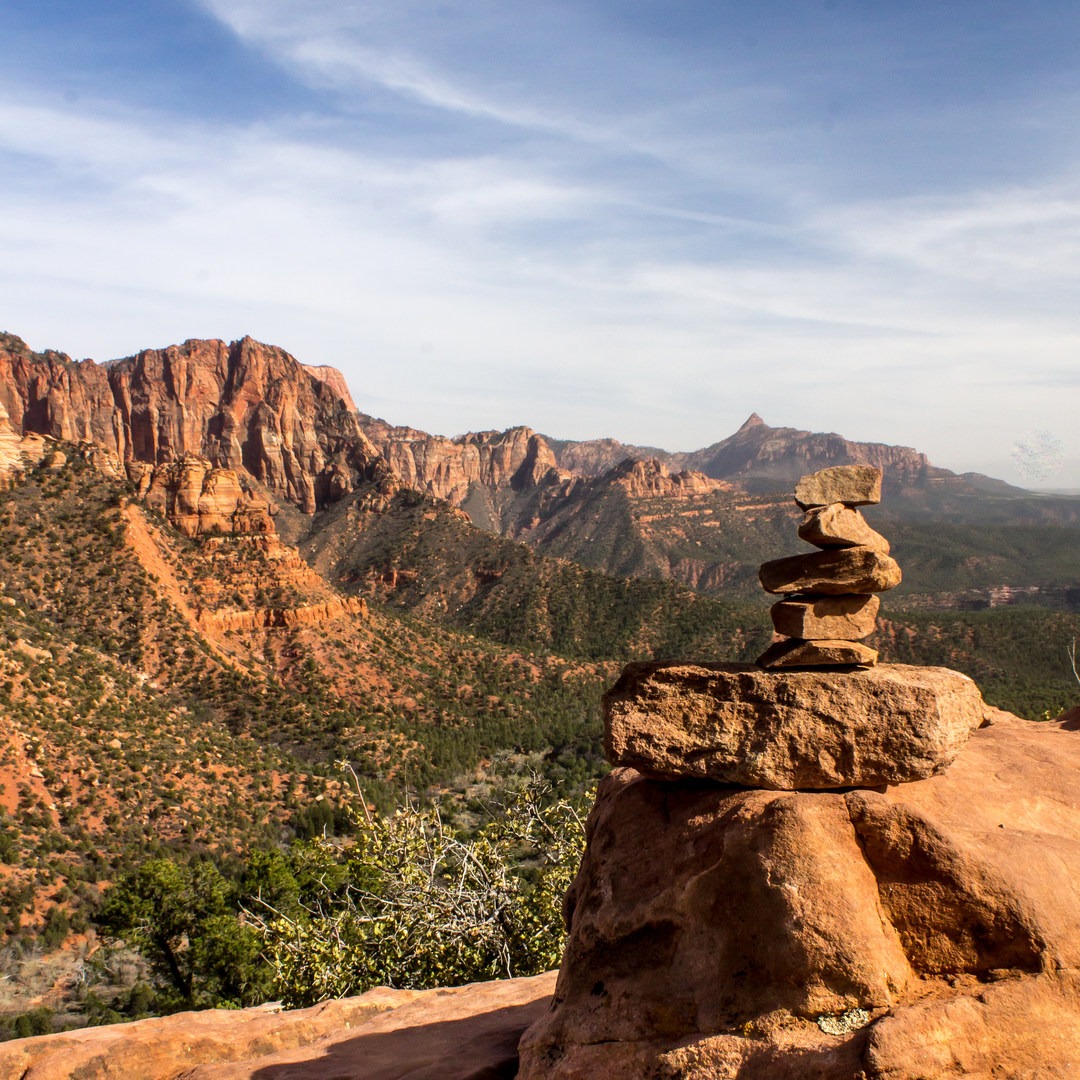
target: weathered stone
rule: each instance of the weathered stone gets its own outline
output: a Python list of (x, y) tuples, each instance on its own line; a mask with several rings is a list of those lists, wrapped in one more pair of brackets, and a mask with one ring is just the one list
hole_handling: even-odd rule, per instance
[(797, 597), (776, 602), (770, 609), (770, 615), (776, 632), (789, 637), (808, 639), (837, 639), (847, 641), (858, 641), (874, 632), (880, 601), (873, 593), (852, 595)]
[(806, 511), (798, 532), (800, 538), (820, 548), (864, 546), (886, 554), (891, 550), (887, 539), (870, 527), (858, 510), (839, 503), (835, 503), (822, 507), (814, 507)]
[(902, 577), (899, 565), (889, 556), (867, 547), (849, 547), (828, 549), (764, 562), (759, 569), (759, 580), (766, 591), (778, 594), (793, 594), (800, 593), (832, 595), (883, 592), (898, 585)]
[(516, 1074), (518, 1040), (523, 1030), (546, 1010), (555, 979), (553, 974), (423, 991), (378, 988), (354, 998), (326, 1002), (309, 1009), (283, 1011), (267, 1007), (239, 1010), (208, 1010), (8, 1042), (0, 1046), (0, 1076), (36, 1080), (116, 1080), (287, 1080), (336, 1080), (344, 1076), (361, 1080), (489, 1080)]
[(630, 766), (656, 779), (705, 778), (748, 787), (788, 790), (884, 785), (921, 779), (947, 768), (986, 715), (986, 707), (973, 680), (945, 668), (887, 665), (841, 672), (816, 670), (771, 672), (748, 664), (631, 663), (604, 699), (606, 753), (612, 765)]
[(523, 1035), (519, 1080), (653, 1080), (953, 1080), (960, 1077), (1018, 1080), (1076, 1080), (1080, 1024), (1080, 736), (1055, 724), (1033, 723), (996, 713), (946, 773), (883, 791), (777, 793), (648, 780), (631, 770), (617, 770), (603, 781), (587, 827), (588, 847), (567, 903), (570, 933), (551, 1010)]
[(773, 643), (756, 661), (760, 667), (770, 669), (811, 667), (862, 666), (870, 666), (877, 663), (878, 651), (856, 641), (829, 639), (807, 640), (798, 637)]
[(797, 483), (794, 496), (797, 503), (802, 509), (838, 503), (853, 506), (879, 503), (881, 498), (882, 469), (862, 464), (830, 467), (802, 477)]

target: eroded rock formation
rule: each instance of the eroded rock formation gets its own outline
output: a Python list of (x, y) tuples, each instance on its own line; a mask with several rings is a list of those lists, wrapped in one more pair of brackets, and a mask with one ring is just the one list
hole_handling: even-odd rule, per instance
[(179, 461), (154, 466), (141, 462), (129, 462), (127, 469), (128, 476), (147, 505), (167, 516), (172, 524), (184, 535), (192, 537), (226, 533), (270, 533), (274, 529), (272, 515), (274, 508), (269, 500), (255, 492), (246, 477), (235, 470), (214, 468), (208, 460), (186, 453)]
[[(523, 1038), (521, 1080), (583, 1080), (605, 1075), (627, 1080), (939, 1080), (957, 1077), (1064, 1080), (1078, 1076), (1080, 1032), (1080, 740), (1065, 725), (1031, 723), (995, 711), (948, 770), (919, 781), (871, 789), (777, 792), (693, 780), (657, 781), (619, 767), (603, 782), (588, 827), (588, 849), (566, 905), (570, 935), (551, 1009)], [(689, 678), (682, 689), (688, 697), (698, 691)]]

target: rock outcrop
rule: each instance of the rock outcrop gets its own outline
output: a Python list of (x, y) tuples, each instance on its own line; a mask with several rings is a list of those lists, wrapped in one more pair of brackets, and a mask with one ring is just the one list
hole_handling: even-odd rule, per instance
[[(1080, 1074), (1080, 739), (1063, 725), (1027, 722), (996, 711), (946, 771), (912, 783), (832, 792), (758, 790), (697, 780), (663, 781), (619, 767), (602, 784), (588, 827), (588, 849), (566, 903), (570, 934), (551, 1010), (523, 1036), (520, 1080), (583, 1080), (605, 1075), (630, 1080), (942, 1080), (960, 1077), (1063, 1080)], [(829, 672), (818, 676), (846, 684), (866, 673)], [(685, 696), (699, 692), (687, 678)]]
[(210, 1010), (21, 1040), (0, 1045), (0, 1076), (34, 1080), (115, 1080), (287, 1080), (335, 1080), (346, 1075), (354, 1080), (482, 1080), (515, 1075), (519, 1034), (547, 1008), (554, 974), (443, 990), (422, 991), (377, 989), (362, 995), (301, 1010), (281, 1011), (269, 1007), (241, 1010)]
[(471, 433), (453, 439), (431, 435), (415, 429), (392, 426), (374, 418), (361, 416), (364, 429), (374, 445), (408, 486), (460, 506), (468, 497), (474, 485), (489, 489), (533, 487), (548, 480), (561, 481), (554, 453), (544, 437), (525, 427), (515, 427), (502, 432), (490, 431)]
[(674, 499), (681, 499), (714, 492), (730, 490), (731, 486), (721, 481), (713, 480), (701, 473), (687, 470), (673, 473), (657, 458), (643, 460), (627, 459), (610, 472), (611, 481), (622, 486), (631, 498), (649, 498), (660, 497)]
[(239, 611), (218, 611), (203, 613), (197, 618), (200, 627), (210, 633), (217, 634), (233, 631), (255, 631), (271, 629), (287, 629), (302, 626), (320, 625), (351, 616), (366, 617), (368, 610), (366, 602), (362, 598), (350, 597), (329, 600), (323, 603), (307, 605), (294, 608), (261, 608)]
[(235, 470), (214, 468), (208, 460), (186, 453), (179, 461), (154, 466), (141, 462), (129, 462), (127, 472), (139, 495), (147, 505), (161, 512), (184, 535), (192, 537), (226, 533), (271, 533), (274, 529), (272, 515), (276, 508), (264, 497), (255, 492), (246, 477)]

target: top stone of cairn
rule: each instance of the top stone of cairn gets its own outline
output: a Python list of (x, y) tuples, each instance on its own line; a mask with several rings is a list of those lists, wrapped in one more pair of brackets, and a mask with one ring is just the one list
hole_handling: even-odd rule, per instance
[(839, 503), (849, 507), (880, 503), (881, 496), (882, 470), (876, 467), (865, 465), (847, 465), (827, 468), (800, 478), (793, 497), (803, 511)]

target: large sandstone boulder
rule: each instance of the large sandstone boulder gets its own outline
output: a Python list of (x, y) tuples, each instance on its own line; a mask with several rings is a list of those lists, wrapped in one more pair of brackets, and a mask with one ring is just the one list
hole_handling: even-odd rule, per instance
[(770, 792), (700, 782), (664, 783), (621, 768), (604, 781), (588, 825), (588, 849), (567, 901), (570, 935), (551, 1010), (523, 1036), (520, 1080), (654, 1080), (943, 1080), (961, 1077), (1000, 1080), (1073, 1080), (1080, 1075), (1080, 736), (1056, 724), (1037, 724), (996, 712), (946, 773), (873, 792)]
[(613, 765), (629, 766), (657, 779), (704, 778), (747, 787), (794, 790), (880, 785), (922, 779), (949, 766), (988, 712), (974, 681), (952, 670), (891, 664), (853, 671), (766, 671), (750, 664), (631, 663), (604, 699), (606, 752)]

